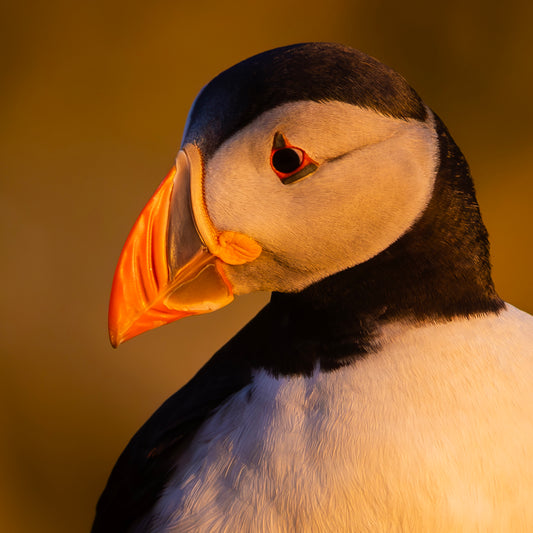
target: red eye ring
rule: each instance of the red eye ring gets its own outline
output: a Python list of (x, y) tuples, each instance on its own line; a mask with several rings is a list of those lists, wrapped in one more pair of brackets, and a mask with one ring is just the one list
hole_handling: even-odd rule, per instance
[(309, 174), (318, 168), (318, 164), (308, 156), (304, 150), (291, 144), (282, 133), (277, 132), (275, 135), (270, 160), (271, 167), (281, 181), (285, 184), (291, 183), (300, 179)]
[(286, 146), (288, 147), (285, 147), (273, 150), (271, 156), (271, 165), (273, 169), (278, 175), (281, 178), (291, 175), (301, 169), (306, 155), (301, 149)]

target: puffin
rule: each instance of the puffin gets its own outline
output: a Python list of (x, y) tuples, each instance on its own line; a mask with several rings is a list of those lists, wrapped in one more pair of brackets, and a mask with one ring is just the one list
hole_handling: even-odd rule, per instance
[(167, 400), (135, 434), (118, 459), (97, 505), (92, 533), (263, 532), (533, 532), (533, 317), (505, 302), (497, 294), (491, 276), (488, 235), (482, 221), (469, 166), (441, 119), (428, 107), (400, 74), (360, 51), (334, 43), (303, 43), (270, 50), (246, 59), (218, 75), (202, 89), (191, 107), (175, 164), (142, 211), (124, 245), (113, 280), (109, 313), (110, 340), (114, 347), (140, 333), (185, 317), (210, 312), (229, 304), (235, 296), (256, 291), (271, 291), (271, 301), (204, 365), (186, 385)]

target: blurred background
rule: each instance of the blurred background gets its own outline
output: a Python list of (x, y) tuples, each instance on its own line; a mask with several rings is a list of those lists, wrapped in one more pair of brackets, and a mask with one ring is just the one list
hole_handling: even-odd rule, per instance
[(471, 165), (484, 218), (491, 234), (495, 282), (503, 298), (533, 313), (531, 206), (533, 183), (531, 170), (533, 69), (533, 2), (489, 2), (457, 0), (432, 4), (424, 1), (330, 0), (272, 0), (256, 3), (245, 0), (150, 1), (90, 1), (3, 2), (0, 15), (0, 218), (1, 251), (0, 386), (0, 531), (67, 533), (89, 531), (96, 500), (119, 453), (138, 427), (268, 300), (264, 294), (245, 297), (213, 315), (192, 318), (146, 334), (113, 351), (108, 342), (106, 326), (108, 297), (116, 260), (133, 221), (172, 164), (189, 107), (200, 88), (216, 74), (245, 57), (276, 46), (305, 41), (336, 41), (364, 50), (401, 72), (444, 120)]

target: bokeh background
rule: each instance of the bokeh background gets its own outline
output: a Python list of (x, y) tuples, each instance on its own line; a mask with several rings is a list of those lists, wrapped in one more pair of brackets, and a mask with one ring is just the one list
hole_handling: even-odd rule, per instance
[(2, 3), (0, 17), (0, 251), (1, 298), (0, 337), (0, 531), (12, 532), (80, 532), (89, 530), (94, 506), (112, 465), (129, 438), (158, 405), (192, 376), (196, 369), (267, 301), (267, 294), (251, 295), (212, 315), (188, 319), (144, 335), (113, 351), (108, 342), (106, 327), (108, 295), (116, 260), (133, 220), (173, 162), (189, 106), (200, 88), (221, 70), (250, 55), (279, 45), (314, 40), (341, 42), (363, 50), (400, 71), (443, 118), (472, 166), (483, 214), (492, 239), (494, 274), (500, 293), (512, 303), (533, 313), (531, 206), (533, 187), (531, 164), (533, 93), (533, 3), (525, 1), (490, 2), (459, 0), (445, 2), (354, 0), (182, 1), (52, 0)]

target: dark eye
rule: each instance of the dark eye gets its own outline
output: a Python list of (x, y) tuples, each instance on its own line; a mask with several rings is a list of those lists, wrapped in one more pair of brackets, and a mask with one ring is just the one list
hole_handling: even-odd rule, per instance
[(291, 145), (281, 133), (277, 132), (274, 138), (271, 156), (271, 167), (283, 184), (287, 184), (292, 183), (308, 175), (313, 172), (318, 168), (318, 164), (309, 157), (303, 149)]
[(275, 170), (283, 174), (287, 174), (292, 173), (298, 170), (302, 163), (304, 158), (304, 154), (301, 150), (293, 148), (282, 148), (273, 152), (272, 157), (272, 165)]

